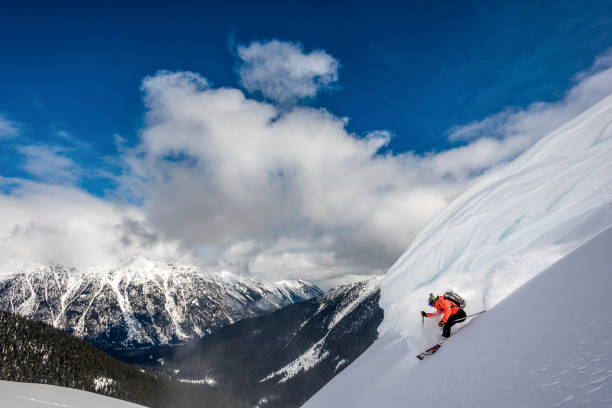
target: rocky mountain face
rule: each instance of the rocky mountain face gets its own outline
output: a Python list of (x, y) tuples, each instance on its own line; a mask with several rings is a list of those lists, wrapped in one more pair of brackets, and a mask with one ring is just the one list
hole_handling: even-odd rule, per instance
[(215, 278), (189, 266), (141, 260), (138, 264), (132, 263), (108, 269), (92, 269), (81, 271), (57, 265), (33, 265), (0, 281), (0, 309), (7, 310), (32, 319), (40, 320), (79, 336), (104, 349), (118, 349), (171, 344), (202, 336), (218, 328), (245, 318), (262, 315), (299, 301), (323, 294), (320, 289), (306, 281), (283, 281), (272, 284), (264, 284), (251, 280)]
[(383, 318), (383, 311), (378, 305), (380, 293), (379, 278), (367, 281), (337, 287), (322, 295), (300, 303), (293, 304), (268, 315), (243, 320), (215, 331), (209, 335), (185, 344), (132, 351), (117, 351), (114, 356), (126, 362), (140, 365), (143, 369), (160, 377), (217, 389), (221, 394), (238, 398), (250, 406), (265, 407), (298, 407), (367, 349), (377, 337), (377, 329)]

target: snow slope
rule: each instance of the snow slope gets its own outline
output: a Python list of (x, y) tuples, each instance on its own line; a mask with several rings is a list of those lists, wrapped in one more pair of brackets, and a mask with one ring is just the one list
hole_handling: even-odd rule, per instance
[(48, 385), (14, 382), (4, 381), (0, 381), (0, 399), (2, 407), (19, 408), (49, 408), (53, 407), (72, 408), (138, 408), (143, 406), (96, 394), (79, 390)]
[(486, 177), (462, 195), (420, 233), (410, 247), (387, 273), (381, 287), (381, 306), (386, 313), (381, 332), (391, 328), (399, 331), (415, 346), (419, 341), (410, 337), (420, 325), (407, 310), (417, 313), (424, 306), (428, 293), (453, 288), (466, 297), (471, 312), (490, 307), (532, 277), (563, 256), (612, 224), (612, 94), (576, 118), (545, 137), (507, 166)]
[[(366, 353), (345, 370), (308, 403), (306, 407), (323, 406), (321, 394), (333, 398), (329, 390), (333, 388), (355, 401), (355, 406), (368, 406), (360, 401), (373, 401), (364, 395), (370, 393), (384, 399), (382, 406), (397, 406), (400, 402), (380, 394), (376, 384), (401, 382), (402, 390), (412, 389), (412, 382), (420, 384), (421, 373), (410, 372), (415, 354), (438, 340), (440, 333), (433, 319), (422, 329), (419, 311), (425, 309), (428, 292), (440, 293), (447, 289), (455, 289), (468, 300), (467, 314), (487, 308), (490, 312), (474, 321), (474, 327), (486, 324), (482, 332), (491, 343), (498, 345), (499, 339), (492, 335), (500, 328), (495, 324), (488, 324), (496, 313), (494, 307), (508, 295), (563, 257), (612, 225), (612, 94), (547, 136), (508, 165), (484, 177), (456, 200), (424, 229), (398, 261), (392, 266), (382, 281), (380, 304), (386, 316), (379, 330), (381, 337)], [(550, 315), (557, 317), (554, 308), (545, 308), (547, 314), (531, 317), (546, 330), (540, 333), (544, 338), (535, 342), (551, 341), (556, 353), (547, 356), (553, 366), (568, 357), (555, 336), (563, 332), (560, 327), (549, 327)], [(514, 330), (512, 340), (518, 344), (527, 331), (527, 315), (511, 321)], [(518, 348), (511, 343), (501, 342), (499, 358), (515, 361), (512, 354)], [(480, 354), (465, 371), (485, 369), (486, 360)], [(449, 378), (445, 390), (476, 385)], [(596, 311), (607, 307), (591, 304), (589, 309), (583, 307), (579, 312), (586, 318)], [(572, 282), (590, 271), (586, 268), (573, 271)], [(477, 381), (480, 385), (485, 378), (504, 377), (493, 370)], [(359, 383), (361, 370), (366, 370), (370, 380)], [(598, 316), (589, 321), (609, 320), (609, 316)], [(403, 403), (410, 401), (409, 394), (402, 393)], [(337, 384), (347, 381), (345, 390), (339, 389)], [(588, 375), (603, 369), (586, 369)], [(441, 393), (453, 401), (455, 394)], [(610, 290), (612, 281), (607, 281), (603, 287)], [(524, 376), (532, 375), (530, 371), (519, 371)], [(566, 307), (561, 307), (559, 313), (566, 313)], [(583, 354), (579, 358), (596, 358)], [(552, 285), (557, 279), (549, 278)]]
[(305, 404), (304, 408), (327, 407), (402, 407), (447, 406), (449, 402), (458, 407), (612, 407), (612, 315), (609, 309), (609, 298), (612, 285), (612, 227), (568, 255), (513, 293), (491, 310), (475, 319), (447, 341), (437, 354), (421, 362), (417, 360), (405, 341), (397, 333), (388, 335), (376, 343), (342, 374), (337, 377)]
[(508, 165), (483, 179), (459, 197), (441, 214), (420, 233), (408, 249), (386, 274), (381, 286), (381, 307), (386, 311), (381, 333), (389, 329), (400, 331), (412, 346), (420, 346), (420, 320), (412, 318), (425, 306), (428, 292), (440, 292), (448, 288), (456, 289), (468, 302), (469, 313), (490, 308), (529, 279), (612, 224), (612, 95), (547, 136)]

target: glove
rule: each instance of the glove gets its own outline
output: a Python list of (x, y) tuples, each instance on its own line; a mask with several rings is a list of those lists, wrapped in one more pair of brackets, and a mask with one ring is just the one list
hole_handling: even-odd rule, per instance
[(423, 317), (427, 317), (427, 313), (425, 311), (421, 311), (421, 316)]
[(439, 327), (444, 327), (445, 323), (445, 322), (441, 320), (438, 324)]

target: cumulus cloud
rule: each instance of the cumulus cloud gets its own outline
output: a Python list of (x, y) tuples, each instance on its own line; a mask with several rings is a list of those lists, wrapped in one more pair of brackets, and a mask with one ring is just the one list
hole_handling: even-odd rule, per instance
[(18, 146), (18, 150), (24, 157), (21, 167), (27, 172), (38, 179), (53, 183), (75, 183), (82, 177), (82, 170), (80, 166), (67, 156), (67, 151), (59, 146), (39, 145)]
[(283, 42), (276, 40), (265, 42), (255, 41), (248, 45), (241, 45), (236, 48), (239, 60), (237, 70), (242, 85), (248, 92), (260, 92), (267, 99), (284, 104), (291, 103), (302, 99), (315, 97), (319, 90), (326, 88), (338, 80), (339, 62), (323, 50), (316, 50), (306, 53), (300, 43)]
[(178, 244), (162, 239), (148, 227), (143, 214), (138, 208), (115, 204), (95, 197), (75, 187), (48, 184), (20, 179), (0, 177), (0, 207), (2, 211), (0, 218), (0, 251), (3, 259), (0, 274), (15, 272), (25, 261), (36, 263), (55, 263), (82, 268), (94, 266), (114, 266), (116, 262), (139, 256), (143, 256), (157, 259), (181, 259), (186, 253)]
[(142, 89), (148, 109), (147, 126), (143, 131), (140, 145), (126, 155), (128, 169), (124, 184), (140, 193), (148, 220), (164, 234), (201, 250), (210, 267), (255, 275), (261, 278), (309, 278), (326, 284), (381, 273), (399, 256), (423, 226), (481, 174), (514, 158), (550, 131), (610, 93), (612, 69), (599, 58), (594, 69), (578, 77), (575, 85), (562, 100), (554, 103), (536, 103), (523, 110), (508, 110), (470, 125), (453, 129), (451, 139), (464, 141), (462, 146), (435, 154), (381, 154), (380, 149), (389, 143), (390, 135), (382, 130), (360, 138), (346, 130), (346, 121), (322, 109), (298, 107), (288, 110), (249, 98), (236, 88), (211, 88), (205, 79), (195, 73), (161, 72), (144, 80)]
[[(198, 262), (210, 271), (249, 275), (262, 279), (306, 278), (325, 287), (382, 273), (397, 259), (420, 230), (480, 175), (511, 160), (554, 129), (612, 92), (612, 59), (606, 54), (596, 61), (593, 68), (577, 76), (575, 84), (559, 102), (533, 104), (523, 110), (510, 109), (477, 122), (452, 129), (451, 138), (462, 145), (451, 150), (423, 155), (382, 153), (391, 136), (386, 131), (374, 131), (364, 137), (347, 132), (347, 121), (323, 109), (284, 106), (250, 98), (238, 89), (213, 87), (198, 73), (161, 71), (143, 80), (142, 87), (147, 113), (139, 142), (133, 147), (122, 146), (119, 160), (124, 170), (119, 179), (121, 193), (139, 206), (113, 204), (68, 186), (0, 179), (0, 205), (3, 209), (0, 251), (16, 259), (20, 257), (82, 265), (103, 263), (119, 256), (190, 257), (193, 250), (199, 254)], [(51, 160), (67, 153), (50, 149)], [(50, 153), (23, 150), (32, 157)], [(55, 168), (70, 168), (70, 162), (60, 162)], [(44, 171), (30, 167), (33, 175)]]
[(409, 243), (413, 236), (464, 187), (465, 180), (445, 180), (422, 163), (430, 161), (410, 154), (382, 156), (378, 151), (389, 143), (390, 135), (383, 131), (373, 132), (363, 138), (346, 132), (346, 122), (324, 110), (304, 107), (283, 111), (273, 105), (247, 98), (240, 90), (226, 88), (216, 89), (199, 86), (207, 81), (191, 73), (162, 72), (143, 81), (145, 99), (149, 112), (141, 143), (124, 158), (130, 170), (124, 181), (125, 189), (139, 191), (149, 220), (166, 235), (202, 249), (211, 266), (273, 279), (283, 277), (331, 280), (351, 275), (360, 277), (382, 272)]
[(6, 117), (0, 114), (0, 140), (4, 140), (13, 138), (18, 136), (20, 127), (16, 122), (8, 120)]

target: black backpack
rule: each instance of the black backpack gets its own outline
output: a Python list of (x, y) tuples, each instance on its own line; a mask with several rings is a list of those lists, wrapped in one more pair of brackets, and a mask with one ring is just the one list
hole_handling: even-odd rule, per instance
[(464, 309), (466, 305), (466, 303), (464, 299), (456, 293), (453, 291), (448, 291), (444, 293), (444, 298), (451, 301), (456, 304), (456, 305), (462, 309)]

